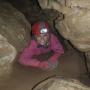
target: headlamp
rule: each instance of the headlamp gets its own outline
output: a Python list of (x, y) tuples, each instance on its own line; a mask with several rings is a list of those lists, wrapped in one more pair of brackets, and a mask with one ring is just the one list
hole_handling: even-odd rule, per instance
[(40, 30), (40, 32), (41, 34), (46, 33), (48, 32), (47, 28), (44, 28)]

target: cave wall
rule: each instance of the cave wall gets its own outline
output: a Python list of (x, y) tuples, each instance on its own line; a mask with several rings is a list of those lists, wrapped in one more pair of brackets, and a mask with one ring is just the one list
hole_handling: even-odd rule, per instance
[(10, 74), (12, 72), (13, 64), (15, 61), (15, 59), (17, 55), (18, 54), (22, 51), (25, 46), (27, 45), (28, 41), (30, 41), (30, 34), (31, 26), (26, 19), (23, 14), (16, 9), (9, 3), (3, 2), (4, 3), (0, 3), (0, 77), (6, 75), (7, 77), (9, 73)]
[(63, 13), (65, 18), (63, 20), (59, 20), (59, 18), (58, 16), (58, 20), (56, 20), (56, 24), (55, 25), (58, 30), (62, 36), (66, 38), (68, 40), (78, 49), (83, 52), (87, 52), (90, 51), (90, 27), (89, 23), (90, 25), (90, 0), (47, 0), (41, 1), (43, 0), (38, 0), (40, 5), (42, 9), (54, 9), (61, 13)]
[(70, 41), (73, 46), (78, 50), (81, 52), (84, 52), (88, 63), (88, 67), (90, 68), (90, 0), (38, 0), (40, 5), (42, 9), (53, 9), (58, 11), (58, 12), (63, 14), (64, 15), (64, 19), (62, 20), (61, 21), (61, 17), (58, 17), (55, 21), (55, 26), (58, 30), (58, 31), (66, 40)]

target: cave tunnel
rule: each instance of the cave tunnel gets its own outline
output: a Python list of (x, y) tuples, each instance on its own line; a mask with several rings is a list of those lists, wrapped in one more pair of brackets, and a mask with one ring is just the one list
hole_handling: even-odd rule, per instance
[[(90, 37), (90, 33), (88, 24), (90, 20), (89, 17), (88, 13), (90, 13), (89, 8), (90, 3), (86, 2), (88, 4), (85, 4), (85, 0), (81, 2), (73, 0), (45, 0), (0, 0), (0, 90), (53, 90), (63, 90), (67, 88), (67, 90), (82, 90), (90, 90), (90, 75), (89, 71), (90, 67), (90, 41), (88, 41)], [(33, 24), (38, 21), (47, 21), (49, 24), (50, 28), (57, 38), (62, 45), (64, 50), (64, 54), (62, 54), (58, 60), (59, 61), (58, 65), (55, 69), (51, 70), (43, 70), (33, 67), (26, 67), (18, 63), (19, 56), (22, 52), (23, 50), (32, 39), (31, 36), (31, 28)], [(52, 56), (52, 52), (47, 52), (49, 53), (42, 54), (38, 57), (36, 58), (43, 59), (48, 58)], [(84, 28), (84, 31), (83, 29), (86, 25), (87, 29)], [(87, 10), (86, 8), (87, 5)], [(78, 30), (81, 29), (80, 31)]]

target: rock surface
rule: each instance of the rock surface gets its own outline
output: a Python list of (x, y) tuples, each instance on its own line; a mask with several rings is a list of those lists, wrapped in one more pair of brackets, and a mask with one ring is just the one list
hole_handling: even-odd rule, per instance
[[(6, 38), (1, 35), (0, 36), (0, 76), (7, 75), (11, 73), (12, 71), (12, 65), (14, 64), (12, 64), (16, 56), (17, 52), (15, 48), (8, 42)], [(1, 79), (1, 78), (0, 77), (0, 79)]]
[(47, 0), (41, 1), (43, 0), (38, 0), (41, 7), (44, 9), (46, 8), (58, 10), (57, 11), (64, 14), (64, 18), (63, 20), (59, 20), (59, 17), (57, 21), (56, 19), (56, 25), (55, 25), (56, 27), (59, 31), (62, 36), (68, 40), (70, 40), (71, 43), (78, 49), (83, 52), (89, 52), (90, 50), (90, 0)]
[(0, 76), (2, 76), (6, 75), (6, 76), (12, 72), (13, 63), (15, 60), (17, 53), (19, 53), (25, 46), (30, 39), (30, 35), (29, 33), (31, 29), (31, 26), (30, 25), (25, 18), (23, 14), (22, 14), (14, 8), (8, 3), (3, 3), (5, 2), (1, 3), (0, 4)]
[(46, 80), (45, 80), (37, 85), (33, 90), (90, 90), (90, 87), (86, 86), (78, 81), (79, 80), (72, 79), (68, 79), (60, 77), (53, 77), (55, 78), (50, 78)]

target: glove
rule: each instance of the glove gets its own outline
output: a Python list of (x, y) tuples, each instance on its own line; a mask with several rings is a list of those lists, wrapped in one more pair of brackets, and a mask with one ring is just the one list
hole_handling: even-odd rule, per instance
[(58, 61), (54, 62), (54, 63), (49, 60), (48, 59), (48, 63), (51, 70), (55, 69), (58, 65)]
[(46, 61), (40, 62), (39, 67), (44, 70), (50, 70), (48, 71), (55, 69), (57, 67), (58, 63), (58, 61), (54, 63), (52, 63), (52, 62), (48, 60), (49, 61)]
[(30, 62), (29, 60), (29, 65), (33, 67), (39, 67), (39, 65), (40, 61), (38, 60), (31, 60)]
[(39, 67), (44, 70), (46, 70), (50, 68), (50, 67), (47, 61), (42, 61), (41, 63), (40, 61)]

